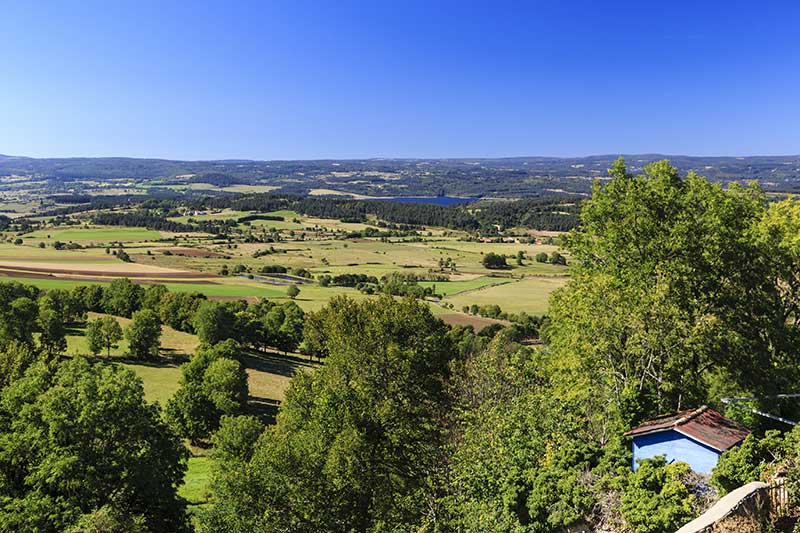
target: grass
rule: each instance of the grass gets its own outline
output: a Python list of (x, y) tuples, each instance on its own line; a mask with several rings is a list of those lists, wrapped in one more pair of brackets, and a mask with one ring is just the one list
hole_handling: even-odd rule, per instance
[[(286, 293), (285, 288), (274, 288), (265, 284), (261, 287), (253, 282), (238, 284), (225, 279), (222, 283), (209, 284), (203, 283), (182, 283), (166, 282), (162, 283), (170, 290), (176, 292), (198, 292), (211, 297), (246, 297), (253, 296), (269, 298), (278, 298), (285, 297)], [(110, 277), (108, 282), (102, 281), (61, 279), (56, 277), (48, 278), (29, 278), (21, 276), (17, 277), (0, 277), (0, 282), (16, 282), (39, 287), (43, 289), (71, 289), (80, 285), (92, 285), (109, 283), (113, 280)]]
[(32, 239), (46, 241), (54, 241), (58, 240), (63, 242), (76, 241), (107, 242), (136, 242), (157, 240), (161, 238), (161, 232), (140, 228), (102, 227), (93, 227), (91, 228), (71, 228), (63, 229), (55, 228), (36, 231), (25, 235), (22, 239)]
[(446, 297), (444, 301), (454, 304), (455, 308), (460, 310), (464, 306), (475, 304), (479, 305), (498, 304), (504, 312), (523, 312), (539, 315), (547, 313), (549, 305), (549, 297), (552, 292), (566, 283), (567, 277), (530, 277), (521, 280), (499, 285), (491, 286)]
[(210, 297), (247, 297), (252, 296), (268, 298), (277, 298), (285, 296), (286, 292), (284, 288), (274, 288), (265, 284), (258, 285), (257, 282), (250, 282), (241, 284), (225, 279), (221, 283), (213, 284), (173, 283), (167, 282), (163, 284), (170, 290), (176, 292), (199, 292)]
[(147, 401), (159, 403), (162, 407), (166, 406), (167, 401), (171, 398), (178, 389), (181, 372), (178, 364), (168, 363), (151, 364), (135, 362), (120, 363), (120, 365), (131, 370), (139, 376), (143, 382), (145, 398)]
[(187, 470), (184, 479), (184, 484), (179, 488), (178, 492), (179, 496), (184, 497), (191, 505), (201, 505), (207, 503), (209, 498), (210, 464), (210, 459), (206, 456), (193, 456), (188, 459)]
[(430, 282), (420, 282), (419, 284), (424, 287), (435, 286), (436, 293), (446, 296), (454, 295), (465, 291), (469, 291), (496, 284), (508, 283), (510, 280), (501, 278), (487, 277), (479, 277), (474, 279), (462, 281)]
[[(124, 338), (116, 347), (111, 350), (111, 360), (116, 362), (123, 366), (132, 370), (144, 381), (145, 396), (148, 401), (157, 401), (163, 406), (177, 389), (180, 376), (180, 371), (174, 357), (188, 357), (194, 352), (199, 344), (199, 340), (195, 335), (178, 331), (166, 326), (162, 326), (162, 335), (161, 340), (162, 354), (169, 355), (171, 359), (154, 362), (126, 360), (119, 361), (128, 354), (128, 343)], [(70, 331), (67, 337), (67, 353), (73, 355), (90, 355), (85, 335), (85, 328), (77, 328)], [(119, 317), (115, 317), (124, 329), (130, 323), (130, 319)], [(89, 313), (88, 319), (93, 320), (104, 315), (96, 313)], [(99, 355), (105, 357), (105, 352)]]
[[(112, 350), (110, 361), (132, 370), (143, 380), (145, 396), (148, 401), (155, 401), (164, 406), (178, 389), (181, 372), (179, 366), (181, 361), (187, 360), (199, 347), (199, 339), (194, 335), (176, 330), (162, 325), (161, 352), (166, 357), (153, 361), (139, 361), (125, 358), (128, 351), (127, 341), (123, 340)], [(276, 354), (253, 353), (244, 357), (243, 362), (247, 371), (250, 397), (256, 411), (267, 408), (272, 416), (278, 402), (282, 400), (291, 379), (297, 370), (314, 367), (311, 363), (304, 359)], [(67, 353), (74, 356), (89, 355), (85, 334), (85, 327), (71, 329), (67, 337)], [(130, 318), (115, 317), (123, 328), (130, 324)], [(97, 313), (89, 313), (88, 319), (93, 320), (105, 315)], [(99, 355), (105, 359), (105, 352)]]

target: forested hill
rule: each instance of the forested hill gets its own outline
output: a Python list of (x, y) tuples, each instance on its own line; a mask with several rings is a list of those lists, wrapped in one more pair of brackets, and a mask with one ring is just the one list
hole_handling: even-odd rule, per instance
[[(244, 185), (273, 187), (276, 192), (301, 194), (333, 192), (377, 196), (427, 196), (516, 197), (545, 195), (557, 193), (588, 193), (593, 179), (606, 177), (606, 171), (618, 154), (575, 158), (525, 157), (489, 159), (472, 158), (458, 159), (373, 159), (351, 160), (261, 161), (237, 160), (198, 161), (122, 158), (84, 158), (40, 159), (0, 155), (0, 177), (19, 176), (51, 181), (55, 185), (71, 184), (74, 192), (81, 192), (81, 180), (101, 180), (130, 179), (144, 186), (172, 188), (176, 190), (192, 190), (191, 184), (209, 184), (221, 187)], [(648, 154), (624, 156), (632, 171), (637, 172), (646, 164), (667, 158), (682, 173), (693, 170), (713, 180), (722, 182), (758, 180), (768, 190), (793, 191), (800, 188), (800, 156), (707, 157)]]

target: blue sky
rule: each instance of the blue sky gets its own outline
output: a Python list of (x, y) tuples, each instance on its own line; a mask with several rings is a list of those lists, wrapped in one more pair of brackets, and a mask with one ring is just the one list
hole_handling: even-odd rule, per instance
[(800, 2), (677, 1), (647, 2), (554, 1), (550, 2), (288, 1), (282, 2), (2, 2), (0, 12), (0, 153), (36, 156), (120, 156), (192, 159), (241, 158), (259, 159), (550, 155), (557, 156), (649, 152), (708, 155), (800, 154)]

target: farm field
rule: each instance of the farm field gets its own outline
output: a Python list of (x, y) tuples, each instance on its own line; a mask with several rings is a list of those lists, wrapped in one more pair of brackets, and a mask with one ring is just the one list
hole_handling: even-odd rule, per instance
[[(551, 254), (559, 249), (556, 245), (524, 242), (481, 242), (465, 240), (462, 232), (431, 228), (419, 237), (344, 238), (345, 234), (376, 226), (369, 223), (345, 223), (338, 220), (308, 217), (287, 209), (263, 214), (284, 217), (283, 221), (254, 220), (240, 225), (239, 234), (280, 235), (276, 242), (250, 242), (240, 237), (223, 241), (201, 233), (176, 235), (142, 228), (94, 226), (90, 224), (41, 228), (22, 235), (23, 244), (12, 244), (16, 234), (8, 233), (0, 244), (0, 280), (27, 283), (46, 289), (68, 289), (83, 284), (107, 283), (120, 276), (128, 277), (138, 283), (161, 283), (174, 292), (199, 292), (213, 299), (243, 299), (266, 298), (281, 302), (288, 299), (286, 282), (278, 280), (273, 283), (247, 278), (246, 271), (257, 277), (262, 267), (271, 266), (307, 270), (312, 276), (348, 274), (363, 274), (380, 278), (395, 271), (425, 277), (431, 272), (450, 275), (450, 281), (421, 281), (421, 287), (433, 287), (443, 299), (440, 305), (431, 305), (434, 314), (446, 316), (450, 324), (472, 319), (461, 311), (463, 306), (497, 304), (506, 312), (546, 313), (549, 294), (564, 283), (567, 267), (534, 261), (539, 253)], [(320, 310), (333, 296), (344, 295), (358, 299), (369, 297), (356, 289), (307, 283), (299, 286), (300, 292), (295, 301), (305, 312)], [(237, 219), (255, 212), (221, 209), (169, 218), (179, 222)], [(505, 255), (511, 268), (504, 270), (488, 270), (482, 264), (483, 255), (490, 252)], [(126, 242), (125, 250), (133, 262), (123, 263), (105, 248), (116, 241)], [(56, 250), (52, 245), (55, 241), (80, 243), (84, 248)], [(456, 270), (441, 271), (442, 261), (454, 262)], [(234, 268), (245, 269), (241, 275), (219, 275)], [(516, 256), (521, 251), (524, 257), (522, 266), (517, 264)]]
[[(220, 283), (179, 283), (163, 280), (153, 279), (148, 282), (164, 284), (169, 290), (176, 292), (199, 292), (211, 298), (245, 298), (252, 297), (275, 298), (286, 298), (286, 290), (263, 285), (245, 284), (239, 284), (225, 280)], [(104, 281), (90, 280), (75, 278), (64, 279), (56, 277), (35, 278), (22, 275), (11, 275), (9, 276), (0, 276), (0, 282), (9, 282), (13, 281), (39, 287), (43, 289), (71, 289), (79, 285), (86, 285), (110, 283), (113, 278)]]
[[(425, 273), (432, 269), (438, 269), (440, 260), (452, 258), (460, 272), (481, 275), (563, 275), (567, 272), (564, 266), (526, 260), (523, 266), (504, 271), (493, 271), (483, 267), (480, 243), (461, 242), (453, 238), (433, 238), (425, 242), (417, 242), (401, 239), (391, 239), (389, 243), (376, 238), (366, 239), (312, 239), (287, 241), (269, 244), (243, 243), (232, 249), (218, 246), (208, 246), (209, 250), (231, 256), (231, 260), (258, 269), (265, 264), (307, 269), (315, 274), (362, 273), (379, 277), (393, 271)], [(156, 254), (150, 259), (156, 265), (196, 270), (218, 270), (225, 260), (190, 257), (165, 256)], [(522, 249), (528, 258), (541, 252), (552, 253), (557, 247), (548, 245), (527, 245), (512, 243), (486, 243), (484, 253), (493, 252), (514, 257)], [(273, 253), (254, 259), (252, 254), (271, 248)], [(145, 260), (139, 255), (136, 260)]]
[(138, 242), (158, 240), (163, 237), (161, 232), (140, 228), (98, 227), (82, 228), (76, 227), (39, 230), (25, 235), (26, 239), (42, 241), (62, 241), (66, 242), (75, 241), (83, 242), (88, 241), (101, 243), (120, 242)]
[(420, 282), (419, 284), (424, 287), (435, 287), (437, 293), (445, 296), (449, 296), (468, 291), (479, 289), (483, 287), (512, 282), (507, 278), (501, 278), (484, 276), (469, 280), (459, 281)]
[(523, 311), (532, 314), (545, 314), (548, 309), (548, 299), (551, 293), (565, 284), (568, 278), (564, 277), (529, 277), (522, 280), (512, 282), (505, 284), (492, 286), (472, 291), (464, 292), (445, 297), (444, 301), (453, 304), (456, 309), (474, 304), (479, 305), (499, 304), (503, 311), (514, 313)]

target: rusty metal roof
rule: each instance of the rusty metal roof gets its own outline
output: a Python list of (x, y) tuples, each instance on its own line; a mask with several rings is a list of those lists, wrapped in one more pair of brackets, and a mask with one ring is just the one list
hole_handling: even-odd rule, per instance
[(625, 436), (634, 437), (659, 432), (674, 430), (721, 452), (730, 448), (742, 441), (751, 432), (747, 428), (711, 409), (705, 405), (697, 409), (687, 410), (650, 420), (626, 432)]

